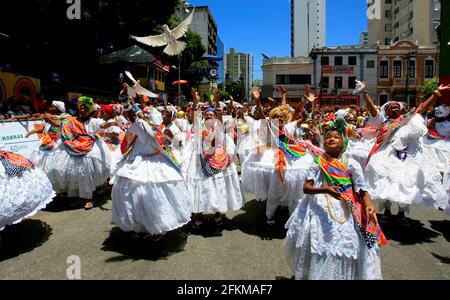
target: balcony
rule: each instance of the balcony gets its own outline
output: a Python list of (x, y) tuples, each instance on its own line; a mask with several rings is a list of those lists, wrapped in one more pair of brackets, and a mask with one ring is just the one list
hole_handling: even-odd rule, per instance
[[(393, 85), (396, 86), (405, 86), (406, 84), (406, 79), (394, 79), (393, 81)], [(419, 80), (411, 78), (413, 79), (409, 79), (409, 83), (407, 83), (411, 86), (417, 85)]]

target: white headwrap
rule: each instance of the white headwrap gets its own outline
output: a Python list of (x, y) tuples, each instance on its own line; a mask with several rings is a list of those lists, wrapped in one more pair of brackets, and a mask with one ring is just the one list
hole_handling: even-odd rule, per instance
[(151, 109), (150, 107), (149, 116), (150, 121), (154, 126), (158, 126), (162, 124), (163, 120), (162, 114), (156, 109), (153, 106)]
[(341, 119), (345, 119), (345, 118), (349, 112), (349, 109), (340, 109), (342, 110), (338, 110), (335, 114), (336, 119), (341, 118)]
[(56, 107), (61, 113), (65, 113), (66, 111), (65, 105), (64, 102), (60, 101), (52, 101), (52, 105)]
[(445, 105), (441, 105), (441, 106), (435, 108), (435, 116), (439, 118), (444, 118), (448, 117), (450, 113), (450, 109), (449, 107)]
[(392, 105), (397, 104), (399, 105), (401, 110), (404, 108), (404, 103), (395, 101), (390, 101), (386, 103), (381, 107), (381, 114), (385, 117), (387, 118), (387, 108)]

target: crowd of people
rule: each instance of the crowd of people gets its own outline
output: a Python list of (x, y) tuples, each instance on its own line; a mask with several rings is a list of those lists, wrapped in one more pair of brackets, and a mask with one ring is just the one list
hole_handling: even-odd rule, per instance
[(246, 204), (244, 193), (253, 194), (257, 200), (266, 202), (267, 229), (274, 227), (277, 208), (288, 210), (290, 217), (285, 226), (287, 232), (284, 244), (284, 255), (297, 279), (382, 279), (380, 263), (380, 246), (388, 244), (376, 215), (376, 202), (385, 215), (390, 217), (392, 203), (399, 207), (398, 219), (407, 227), (408, 220), (404, 216), (411, 204), (450, 212), (450, 113), (448, 107), (436, 104), (443, 91), (450, 90), (450, 86), (441, 86), (416, 108), (406, 107), (403, 103), (391, 101), (378, 108), (366, 91), (365, 83), (360, 82), (357, 91), (365, 100), (366, 108), (351, 106), (346, 108), (316, 106), (317, 98), (308, 87), (304, 98), (293, 106), (288, 103), (284, 87), (280, 85), (281, 101), (269, 100), (268, 105), (262, 106), (260, 89), (253, 87), (253, 105), (236, 103), (232, 97), (224, 102), (218, 89), (213, 103), (200, 103), (199, 91), (192, 89), (192, 101), (184, 106), (152, 104), (147, 97), (129, 97), (126, 86), (118, 97), (120, 104), (96, 104), (92, 98), (82, 96), (70, 110), (64, 102), (53, 101), (47, 112), (33, 116), (42, 118), (45, 125), (42, 129), (29, 132), (27, 136), (42, 134), (41, 145), (29, 158), (5, 151), (0, 151), (0, 187), (2, 198), (0, 204), (0, 230), (45, 207), (56, 194), (67, 194), (67, 198), (81, 200), (86, 210), (94, 208), (93, 192), (106, 183), (112, 185), (112, 221), (123, 231), (136, 233), (138, 237), (160, 240), (167, 232), (189, 225), (196, 231), (204, 225), (205, 214), (212, 214), (217, 227), (222, 226), (222, 216), (228, 212), (240, 210)]

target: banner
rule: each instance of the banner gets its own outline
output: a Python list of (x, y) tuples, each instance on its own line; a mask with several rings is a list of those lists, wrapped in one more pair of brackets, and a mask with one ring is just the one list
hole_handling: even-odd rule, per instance
[(36, 99), (36, 94), (40, 92), (40, 80), (32, 77), (0, 71), (0, 101), (6, 101), (9, 97), (13, 97), (18, 100), (21, 100), (22, 96), (28, 96), (32, 100)]
[(5, 150), (18, 153), (30, 158), (31, 153), (35, 150), (39, 149), (40, 143), (40, 139), (41, 135), (34, 134), (27, 138), (26, 135), (29, 131), (43, 127), (43, 121), (31, 121), (23, 120), (25, 121), (4, 122), (0, 122), (0, 144), (3, 144), (4, 146), (3, 150)]

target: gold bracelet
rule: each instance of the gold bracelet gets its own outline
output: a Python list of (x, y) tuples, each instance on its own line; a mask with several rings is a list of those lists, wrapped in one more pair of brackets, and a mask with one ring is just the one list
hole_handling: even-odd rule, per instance
[(438, 97), (442, 97), (442, 94), (437, 90), (435, 90), (434, 92), (434, 96), (435, 95)]

